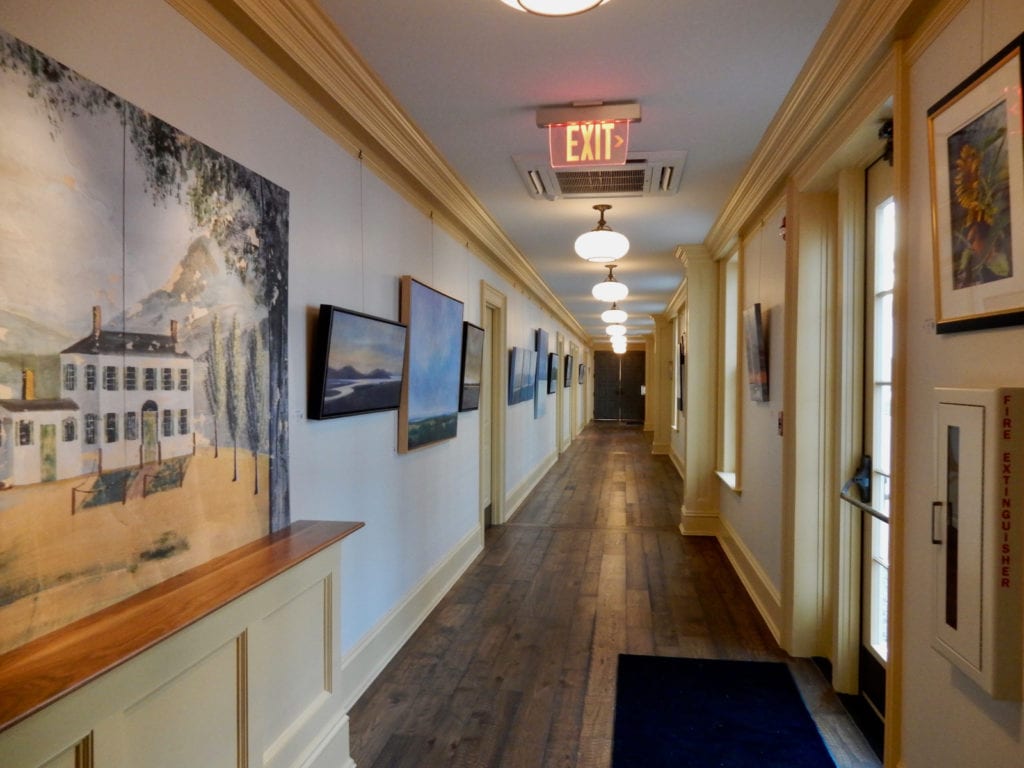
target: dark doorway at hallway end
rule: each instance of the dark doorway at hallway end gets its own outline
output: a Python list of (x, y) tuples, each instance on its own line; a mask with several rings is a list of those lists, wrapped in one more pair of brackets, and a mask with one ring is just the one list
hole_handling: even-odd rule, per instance
[(618, 421), (643, 424), (645, 417), (645, 352), (640, 350), (619, 354), (609, 351), (594, 351), (594, 419), (600, 421)]

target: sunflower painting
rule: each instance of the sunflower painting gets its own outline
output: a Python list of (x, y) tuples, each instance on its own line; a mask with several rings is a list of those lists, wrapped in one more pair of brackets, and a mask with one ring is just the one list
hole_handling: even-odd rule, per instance
[(1022, 34), (927, 110), (936, 305), (935, 328), (938, 334), (1024, 324), (1024, 268), (1014, 264), (1014, 245), (1024, 249), (1024, 125), (1022, 98), (1022, 49), (1024, 38)]
[(1007, 144), (1007, 106), (1004, 100), (950, 136), (947, 141), (950, 166), (953, 289), (957, 290), (1011, 277), (1013, 273), (1010, 220), (1009, 167)]

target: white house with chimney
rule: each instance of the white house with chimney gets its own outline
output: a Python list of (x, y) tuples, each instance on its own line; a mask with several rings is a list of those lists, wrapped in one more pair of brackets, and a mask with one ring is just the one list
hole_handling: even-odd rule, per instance
[(60, 398), (35, 399), (32, 371), (24, 372), (23, 398), (0, 400), (0, 484), (7, 486), (45, 482), (150, 463), (194, 452), (194, 360), (180, 348), (177, 321), (171, 321), (169, 335), (102, 330), (100, 307), (93, 307), (92, 333), (60, 352)]

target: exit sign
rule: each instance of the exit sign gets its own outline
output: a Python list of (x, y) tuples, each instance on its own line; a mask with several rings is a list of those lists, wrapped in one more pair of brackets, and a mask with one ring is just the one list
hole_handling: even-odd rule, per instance
[(621, 165), (626, 162), (628, 147), (629, 121), (624, 120), (549, 125), (549, 141), (550, 163), (552, 167), (578, 167), (612, 165)]

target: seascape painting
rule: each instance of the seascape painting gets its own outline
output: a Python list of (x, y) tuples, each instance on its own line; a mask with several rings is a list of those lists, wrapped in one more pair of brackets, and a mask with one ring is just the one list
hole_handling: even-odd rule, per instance
[(400, 406), (398, 452), (403, 453), (455, 437), (457, 432), (461, 366), (463, 303), (431, 288), (409, 276), (403, 276), (401, 280), (400, 319), (408, 328), (407, 361)]
[(329, 305), (321, 305), (311, 366), (309, 412), (310, 418), (325, 419), (377, 411), (398, 409), (400, 402), (406, 344), (406, 327), (402, 324)]
[(548, 354), (548, 366), (547, 389), (547, 394), (554, 394), (557, 390), (559, 362), (559, 355), (553, 352)]
[(535, 379), (536, 379), (534, 395), (534, 418), (538, 419), (545, 415), (546, 409), (546, 396), (548, 373), (547, 357), (549, 344), (549, 336), (547, 331), (538, 328), (535, 333), (536, 371)]
[(0, 369), (0, 651), (10, 649), (288, 524), (287, 359), (288, 191), (16, 39), (0, 32)]

